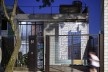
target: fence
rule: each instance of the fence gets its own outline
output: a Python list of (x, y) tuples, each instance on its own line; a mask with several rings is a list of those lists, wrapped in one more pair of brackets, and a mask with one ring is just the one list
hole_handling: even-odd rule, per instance
[[(72, 8), (67, 7), (67, 9), (65, 6), (66, 10), (65, 9), (61, 9), (60, 6), (52, 6), (41, 8), (39, 7), (41, 6), (18, 6), (17, 9), (17, 13), (20, 14), (59, 14), (60, 12), (65, 13), (65, 12), (68, 13), (72, 13), (70, 12), (76, 13), (80, 13), (77, 11), (73, 9), (77, 9), (74, 7), (70, 7)], [(9, 13), (13, 7), (13, 5), (7, 5), (7, 6), (9, 10), (8, 9)], [(82, 11), (79, 12), (83, 12), (83, 11), (85, 8), (85, 6), (83, 6), (82, 9), (77, 8)]]
[(59, 36), (55, 35), (50, 35), (46, 36), (46, 50), (45, 54), (46, 52), (45, 56), (46, 55), (45, 59), (46, 57), (45, 62), (46, 60), (45, 65), (45, 72), (55, 71), (60, 72), (83, 72), (88, 70), (88, 65), (89, 67), (88, 61), (89, 57), (88, 59), (88, 54), (90, 51), (94, 51), (99, 58), (99, 53), (100, 53), (99, 49), (100, 37), (98, 34), (94, 35), (85, 34), (83, 35), (57, 35)]

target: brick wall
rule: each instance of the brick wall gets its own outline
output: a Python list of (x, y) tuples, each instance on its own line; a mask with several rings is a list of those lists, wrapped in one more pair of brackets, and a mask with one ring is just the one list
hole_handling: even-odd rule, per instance
[(104, 72), (108, 72), (108, 0), (104, 0)]

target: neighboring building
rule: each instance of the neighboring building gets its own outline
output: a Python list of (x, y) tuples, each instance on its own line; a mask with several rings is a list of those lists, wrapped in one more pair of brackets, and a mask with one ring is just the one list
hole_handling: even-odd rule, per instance
[(2, 56), (1, 45), (1, 35), (0, 37), (0, 64), (1, 62)]
[(2, 18), (1, 14), (2, 10), (1, 9), (1, 3), (0, 6), (0, 62), (1, 64), (1, 59), (2, 55), (1, 50), (1, 22), (2, 24), (1, 20), (1, 16)]
[[(104, 13), (102, 12), (103, 14), (102, 15), (104, 16), (104, 19), (101, 20), (104, 20), (104, 26), (102, 22), (102, 26), (104, 30), (104, 72), (108, 72), (108, 0), (102, 0), (104, 2), (104, 4), (102, 4), (104, 7), (103, 7), (104, 8)], [(103, 14), (104, 14), (104, 15)]]

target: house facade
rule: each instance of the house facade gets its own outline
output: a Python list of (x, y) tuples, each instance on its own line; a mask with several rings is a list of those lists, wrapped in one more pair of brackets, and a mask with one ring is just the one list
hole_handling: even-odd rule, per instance
[[(72, 63), (71, 60), (72, 57), (70, 53), (72, 52), (74, 56), (73, 59), (78, 59), (83, 60), (84, 52), (86, 51), (87, 45), (89, 39), (89, 35), (86, 36), (87, 35), (85, 34), (89, 34), (89, 28), (88, 17), (88, 13), (68, 13), (63, 12), (63, 14), (17, 14), (15, 18), (16, 22), (16, 23), (18, 26), (20, 34), (22, 40), (21, 43), (21, 47), (19, 51), (19, 55), (20, 55), (17, 61), (16, 67), (29, 67), (30, 65), (28, 66), (26, 65), (28, 64), (25, 59), (25, 62), (19, 58), (24, 56), (28, 55), (28, 59), (30, 60), (31, 67), (32, 66), (36, 66), (36, 65), (40, 66), (37, 68), (41, 68), (42, 63), (44, 66), (44, 63), (40, 61), (39, 63), (35, 62), (40, 59), (40, 60), (44, 59), (43, 61), (46, 59), (44, 58), (46, 54), (45, 52), (46, 46), (46, 36), (50, 36), (50, 54), (49, 58), (50, 62), (50, 65), (59, 65), (68, 64), (68, 65)], [(1, 31), (1, 36), (4, 37), (9, 37), (7, 36), (11, 33), (10, 29), (6, 29)], [(44, 50), (43, 54), (42, 53), (41, 51), (36, 54), (34, 53), (37, 52), (36, 48), (38, 48), (38, 50), (44, 49)], [(74, 49), (72, 51), (71, 48), (72, 48), (73, 44), (74, 45)], [(44, 56), (43, 57), (41, 56), (39, 58), (39, 54)], [(75, 35), (75, 37), (72, 37), (72, 35)], [(35, 37), (38, 36), (42, 38)], [(32, 44), (35, 43), (34, 45), (29, 45)], [(84, 36), (80, 36), (82, 35), (86, 35)], [(10, 27), (8, 26), (7, 26), (8, 28)], [(38, 56), (36, 57), (37, 54)], [(26, 56), (25, 58), (27, 58)], [(71, 36), (68, 36), (69, 35)], [(36, 60), (33, 60), (34, 59)]]
[[(79, 46), (78, 48), (77, 46), (75, 50), (78, 55), (76, 57), (80, 54), (79, 59), (83, 59), (83, 57), (86, 47), (89, 37), (90, 36), (80, 36), (82, 35), (89, 34), (89, 30), (88, 17), (87, 13), (85, 14), (69, 14), (71, 15), (65, 14), (51, 14), (53, 15), (48, 14), (38, 15), (40, 14), (35, 15), (23, 14), (19, 14), (16, 16), (17, 22), (18, 22), (20, 26), (19, 26), (21, 31), (21, 35), (25, 38), (31, 35), (31, 36), (35, 36), (36, 35), (41, 36), (38, 34), (42, 34), (40, 35), (43, 36), (44, 43), (41, 45), (44, 45), (44, 49), (46, 49), (46, 35), (47, 35), (51, 36), (50, 41), (51, 46), (50, 47), (50, 65), (56, 65), (67, 64), (71, 64), (71, 60), (69, 60), (68, 52), (69, 48), (68, 50), (69, 46), (71, 49), (72, 36), (70, 35), (80, 35), (75, 37), (74, 36), (73, 42), (74, 40), (74, 45)], [(26, 53), (26, 49), (30, 50), (29, 47), (20, 46), (23, 47), (19, 50), (22, 52)], [(38, 25), (43, 25), (43, 30), (41, 29), (42, 27), (40, 27), (40, 31), (37, 27), (39, 27)], [(26, 40), (25, 42), (27, 43), (29, 39), (24, 39)], [(21, 25), (23, 25), (23, 28), (21, 28)], [(25, 30), (24, 28), (24, 25), (26, 25), (28, 26), (25, 26)], [(61, 37), (63, 36), (61, 35), (67, 35), (65, 36)], [(40, 33), (38, 32), (42, 32)], [(27, 52), (29, 52), (28, 50)], [(62, 36), (59, 36), (60, 35)], [(69, 35), (71, 36), (68, 36)]]

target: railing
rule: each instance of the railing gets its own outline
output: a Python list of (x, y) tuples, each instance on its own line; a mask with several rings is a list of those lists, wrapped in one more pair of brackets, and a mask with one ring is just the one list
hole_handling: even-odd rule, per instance
[[(22, 13), (29, 14), (59, 14), (60, 12), (60, 6), (53, 6), (40, 8), (39, 6), (18, 6), (17, 8), (17, 12), (18, 14)], [(8, 9), (12, 9), (14, 7), (11, 5), (7, 5)], [(71, 10), (67, 9), (66, 9), (67, 12)], [(83, 8), (81, 9), (84, 9), (84, 5)]]
[[(68, 71), (67, 72), (75, 72), (77, 68), (78, 69), (80, 69), (78, 70), (84, 72), (84, 70), (88, 70), (88, 65), (89, 67), (88, 61), (89, 57), (88, 59), (88, 53), (91, 51), (95, 51), (96, 54), (99, 58), (99, 52), (100, 54), (99, 47), (100, 49), (99, 45), (100, 41), (99, 34), (94, 34), (92, 35), (88, 34), (85, 34), (81, 35), (50, 35), (46, 36), (46, 48), (45, 52), (46, 50), (45, 54), (46, 52), (45, 72), (49, 72), (52, 71), (52, 67), (54, 69), (55, 67), (55, 70), (58, 69), (59, 66), (59, 70), (66, 72), (66, 71), (68, 69), (70, 70)], [(65, 67), (61, 65), (63, 65), (68, 65)], [(60, 70), (63, 69), (65, 70)], [(69, 68), (70, 66), (70, 69)]]
[[(18, 6), (17, 9), (18, 7), (17, 11), (19, 15), (20, 13), (31, 14), (54, 14), (52, 13), (58, 14), (59, 12), (59, 6), (53, 6), (41, 8), (38, 6)], [(14, 7), (11, 5), (7, 5), (8, 8), (11, 9)], [(18, 12), (18, 10), (19, 10), (19, 11)]]

